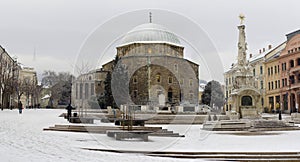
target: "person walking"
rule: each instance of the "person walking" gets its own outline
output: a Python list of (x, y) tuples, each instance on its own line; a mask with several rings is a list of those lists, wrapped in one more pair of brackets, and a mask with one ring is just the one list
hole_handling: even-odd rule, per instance
[(69, 122), (70, 120), (71, 115), (72, 117), (72, 110), (73, 108), (70, 103), (66, 108), (67, 110), (67, 118)]
[(19, 114), (23, 114), (22, 113), (23, 106), (21, 101), (20, 100), (18, 104)]

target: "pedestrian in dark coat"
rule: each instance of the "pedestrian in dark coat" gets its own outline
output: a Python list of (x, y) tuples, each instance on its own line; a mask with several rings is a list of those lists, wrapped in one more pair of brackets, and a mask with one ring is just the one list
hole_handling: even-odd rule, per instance
[(20, 100), (18, 104), (19, 114), (23, 114), (22, 113), (23, 106), (21, 101)]
[(70, 103), (66, 108), (67, 110), (67, 118), (69, 121), (72, 113), (72, 111), (73, 108)]

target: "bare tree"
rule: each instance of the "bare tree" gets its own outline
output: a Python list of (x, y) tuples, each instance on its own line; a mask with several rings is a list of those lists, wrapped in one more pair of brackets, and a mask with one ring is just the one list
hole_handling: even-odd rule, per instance
[(70, 95), (71, 89), (71, 84), (74, 77), (74, 76), (67, 72), (61, 72), (57, 73), (53, 71), (48, 70), (43, 73), (42, 84), (44, 86), (48, 86), (50, 89), (51, 93), (50, 102), (52, 105), (47, 105), (51, 107), (52, 107), (57, 105), (58, 103), (63, 104), (68, 104), (71, 98), (71, 93)]

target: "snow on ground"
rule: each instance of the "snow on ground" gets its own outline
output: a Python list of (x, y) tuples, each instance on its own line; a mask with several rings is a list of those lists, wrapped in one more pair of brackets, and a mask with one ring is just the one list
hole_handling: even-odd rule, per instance
[[(300, 131), (292, 131), (276, 132), (272, 135), (257, 135), (253, 136), (235, 135), (227, 133), (213, 132), (200, 130), (201, 125), (161, 125), (163, 127), (185, 135), (185, 138), (169, 137), (149, 137), (149, 142), (135, 141), (117, 141), (112, 138), (108, 137), (104, 134), (82, 133), (66, 132), (44, 131), (41, 129), (58, 124), (69, 124), (65, 119), (57, 117), (66, 110), (25, 109), (23, 114), (18, 114), (17, 110), (8, 110), (0, 111), (0, 161), (11, 161), (15, 162), (24, 161), (112, 161), (128, 161), (132, 162), (139, 161), (192, 161), (189, 159), (182, 159), (155, 157), (151, 157), (140, 154), (122, 154), (105, 152), (89, 151), (81, 148), (94, 148), (126, 150), (163, 151), (222, 151), (226, 152), (237, 151), (266, 151), (270, 152), (281, 151), (300, 151)], [(105, 125), (102, 123), (98, 122), (94, 125)]]

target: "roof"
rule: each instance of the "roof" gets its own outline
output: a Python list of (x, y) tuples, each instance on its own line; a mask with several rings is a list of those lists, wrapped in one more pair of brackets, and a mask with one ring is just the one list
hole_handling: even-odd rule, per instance
[(178, 38), (175, 34), (170, 31), (165, 27), (154, 23), (145, 23), (134, 28), (125, 35), (122, 40), (120, 46), (122, 46), (134, 43), (166, 43), (174, 45), (181, 46)]
[(287, 40), (289, 40), (294, 36), (298, 34), (300, 34), (300, 30), (299, 29), (295, 31), (288, 34), (286, 34)]

